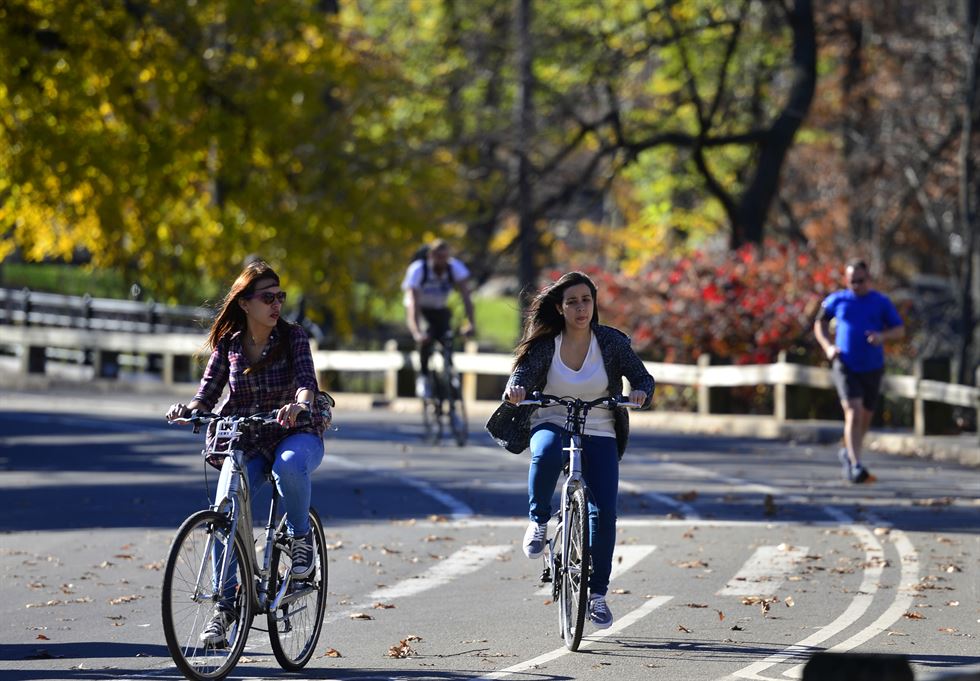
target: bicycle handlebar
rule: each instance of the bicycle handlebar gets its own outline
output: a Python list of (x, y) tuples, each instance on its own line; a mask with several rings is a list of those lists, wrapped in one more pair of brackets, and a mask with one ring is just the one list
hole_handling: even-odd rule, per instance
[(170, 424), (193, 424), (195, 433), (199, 432), (200, 426), (209, 424), (215, 421), (225, 421), (229, 423), (240, 423), (254, 425), (260, 425), (272, 423), (277, 423), (277, 411), (262, 412), (246, 416), (234, 415), (223, 416), (218, 414), (193, 410), (190, 416), (167, 419)]
[(556, 396), (535, 391), (530, 398), (517, 403), (517, 406), (535, 406), (544, 407), (556, 405), (562, 405), (567, 407), (588, 408), (600, 406), (612, 409), (623, 407), (632, 408), (639, 408), (643, 405), (633, 402), (629, 402), (627, 397), (621, 395), (617, 396), (605, 396), (589, 401), (585, 401), (578, 398)]

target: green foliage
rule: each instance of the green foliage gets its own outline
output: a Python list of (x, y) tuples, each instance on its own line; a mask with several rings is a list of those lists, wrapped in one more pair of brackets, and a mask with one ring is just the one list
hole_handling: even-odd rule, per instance
[(17, 249), (25, 259), (71, 258), (80, 251), (89, 253), (95, 266), (139, 276), (171, 301), (192, 297), (202, 273), (230, 282), (248, 254), (259, 253), (281, 271), (288, 286), (298, 284), (332, 310), (341, 332), (349, 330), (358, 313), (347, 305), (355, 280), (392, 288), (391, 272), (402, 267), (414, 245), (441, 216), (455, 209), (452, 156), (426, 143), (433, 121), (420, 112), (407, 116), (397, 68), (379, 61), (311, 1), (260, 2), (204, 0), (193, 3), (119, 3), (14, 0), (0, 10), (0, 259)]

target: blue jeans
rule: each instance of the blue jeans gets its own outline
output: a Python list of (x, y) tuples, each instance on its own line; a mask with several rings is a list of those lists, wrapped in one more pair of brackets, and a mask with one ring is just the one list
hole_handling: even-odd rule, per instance
[[(286, 437), (277, 446), (271, 466), (272, 476), (282, 500), (283, 507), (286, 513), (286, 527), (290, 536), (303, 536), (310, 532), (309, 513), (311, 494), (311, 475), (322, 462), (324, 451), (322, 439), (310, 433), (298, 433)], [(256, 493), (265, 482), (271, 464), (263, 457), (256, 456), (246, 460), (245, 471), (248, 477), (249, 493), (252, 500), (256, 499)], [(234, 600), (234, 593), (237, 586), (236, 562), (233, 551), (230, 555), (228, 574), (232, 577), (225, 584), (223, 604), (230, 605)], [(227, 494), (229, 480), (223, 473), (219, 478), (216, 495), (218, 501)], [(214, 552), (215, 565), (214, 569), (215, 581), (220, 567), (217, 563), (225, 547), (221, 542), (216, 542)]]
[[(616, 438), (584, 435), (582, 439), (583, 457), (583, 476), (589, 491), (588, 505), (592, 568), (589, 583), (590, 593), (606, 595), (610, 577), (616, 532), (619, 465)], [(530, 508), (529, 517), (533, 522), (544, 523), (550, 518), (552, 498), (564, 465), (565, 455), (562, 448), (568, 437), (563, 428), (550, 424), (542, 424), (532, 431), (530, 442), (531, 458), (528, 482)]]

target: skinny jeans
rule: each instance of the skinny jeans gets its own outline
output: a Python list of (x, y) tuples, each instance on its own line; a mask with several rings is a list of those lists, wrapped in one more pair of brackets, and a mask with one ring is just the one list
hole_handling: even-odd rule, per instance
[[(616, 533), (617, 508), (619, 473), (618, 449), (615, 437), (583, 435), (581, 439), (582, 448), (583, 476), (589, 492), (588, 500), (589, 531), (592, 561), (592, 569), (589, 580), (589, 593), (606, 595), (611, 572)], [(541, 524), (546, 523), (551, 517), (553, 496), (567, 457), (562, 450), (570, 438), (567, 432), (556, 425), (545, 423), (532, 430), (530, 441), (531, 459), (528, 478), (529, 516), (532, 521)]]

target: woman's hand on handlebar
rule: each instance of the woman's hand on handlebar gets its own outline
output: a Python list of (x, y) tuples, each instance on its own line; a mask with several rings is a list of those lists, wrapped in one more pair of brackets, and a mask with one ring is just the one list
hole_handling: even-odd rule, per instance
[(179, 418), (186, 418), (190, 416), (192, 411), (188, 406), (181, 403), (176, 403), (170, 406), (165, 416), (168, 421), (172, 421)]
[(284, 405), (277, 411), (276, 419), (279, 424), (284, 427), (291, 428), (295, 426), (298, 417), (303, 413), (309, 411), (308, 404), (306, 403), (293, 402)]
[(504, 400), (512, 404), (518, 404), (523, 401), (524, 401), (526, 394), (525, 388), (521, 386), (508, 386), (504, 394)]
[(631, 391), (628, 397), (630, 403), (634, 403), (641, 406), (645, 404), (648, 398), (647, 393), (641, 390), (631, 390)]

